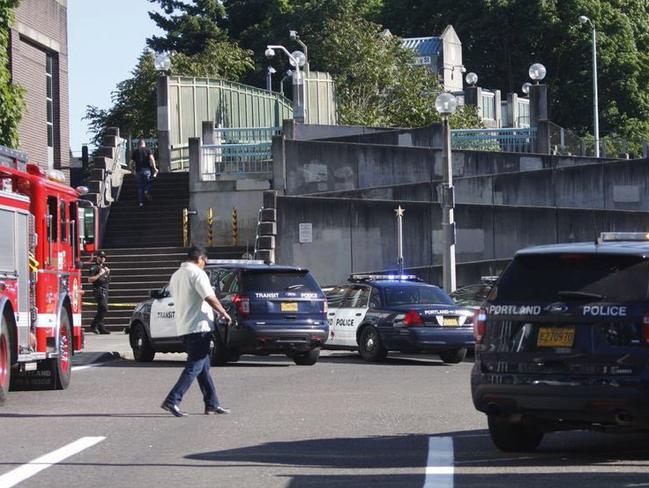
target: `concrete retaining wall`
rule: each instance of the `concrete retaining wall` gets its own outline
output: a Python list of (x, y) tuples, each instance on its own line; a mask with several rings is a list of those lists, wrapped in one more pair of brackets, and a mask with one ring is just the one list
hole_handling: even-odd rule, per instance
[[(278, 197), (278, 229), (277, 262), (306, 266), (313, 271), (321, 283), (334, 283), (345, 279), (350, 273), (396, 269), (397, 263), (395, 208), (400, 205), (406, 209), (404, 220), (404, 254), (406, 266), (416, 271), (424, 277), (440, 282), (440, 271), (442, 247), (441, 210), (437, 203), (398, 201), (285, 197)], [(649, 215), (645, 212), (590, 210), (563, 208), (541, 208), (494, 205), (465, 205), (457, 205), (455, 215), (458, 223), (456, 253), (459, 268), (458, 285), (477, 280), (481, 274), (500, 271), (504, 265), (518, 249), (533, 245), (594, 240), (600, 231), (641, 231), (649, 228)], [(312, 242), (300, 242), (299, 224), (311, 223), (312, 229)]]

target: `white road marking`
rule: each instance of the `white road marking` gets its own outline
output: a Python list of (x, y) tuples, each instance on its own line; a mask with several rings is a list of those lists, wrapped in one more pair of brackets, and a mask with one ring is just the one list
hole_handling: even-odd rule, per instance
[(105, 437), (83, 437), (72, 443), (52, 452), (33, 460), (28, 463), (21, 466), (0, 476), (0, 488), (10, 488), (42, 471), (49, 467), (62, 461), (67, 458), (95, 445), (105, 439)]
[(424, 488), (452, 488), (454, 485), (454, 452), (453, 439), (450, 437), (429, 437), (428, 456)]

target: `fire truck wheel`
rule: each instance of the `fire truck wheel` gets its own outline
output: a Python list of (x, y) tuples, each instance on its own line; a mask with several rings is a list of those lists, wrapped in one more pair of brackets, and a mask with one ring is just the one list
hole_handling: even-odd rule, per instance
[(64, 310), (61, 317), (59, 345), (59, 357), (51, 360), (51, 370), (54, 376), (54, 388), (58, 390), (63, 390), (68, 388), (70, 381), (72, 367), (73, 339), (71, 331), (71, 327), (69, 314)]
[(134, 357), (137, 362), (149, 362), (153, 361), (156, 352), (151, 345), (146, 331), (144, 325), (138, 322), (132, 326), (130, 336), (130, 341)]
[(8, 322), (3, 313), (0, 325), (0, 404), (3, 404), (6, 398), (10, 383), (11, 369), (11, 362), (10, 358), (11, 354), (10, 340), (8, 328)]

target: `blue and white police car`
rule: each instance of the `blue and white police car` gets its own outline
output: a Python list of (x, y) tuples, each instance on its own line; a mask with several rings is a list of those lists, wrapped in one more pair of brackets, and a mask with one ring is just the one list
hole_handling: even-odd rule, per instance
[[(261, 261), (245, 260), (209, 260), (205, 270), (209, 276), (217, 296), (232, 318), (232, 324), (216, 323), (211, 358), (212, 365), (220, 365), (238, 360), (241, 354), (267, 355), (272, 354), (287, 354), (297, 365), (312, 365), (316, 363), (322, 346), (328, 335), (328, 324), (326, 318), (326, 299), (318, 283), (307, 269), (297, 267), (265, 264)], [(157, 352), (184, 352), (184, 347), (177, 333), (173, 300), (166, 286), (159, 290), (152, 291), (150, 299), (139, 304), (131, 317), (129, 330), (131, 347), (136, 361), (152, 361)], [(214, 316), (209, 305), (205, 304), (205, 312)]]
[(436, 353), (445, 363), (459, 363), (464, 359), (468, 348), (474, 347), (473, 326), (474, 309), (467, 307), (457, 306), (445, 291), (436, 286), (424, 283), (415, 276), (405, 275), (351, 275), (348, 283), (324, 288), (329, 305), (327, 318), (329, 322), (330, 336), (324, 348), (358, 350), (363, 359), (372, 362), (382, 361), (391, 350), (409, 353)]

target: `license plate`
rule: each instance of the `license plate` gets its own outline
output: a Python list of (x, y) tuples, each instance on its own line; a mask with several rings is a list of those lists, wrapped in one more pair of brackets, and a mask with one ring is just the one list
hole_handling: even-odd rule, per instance
[(280, 304), (280, 310), (283, 312), (297, 312), (298, 310), (298, 306), (297, 302), (285, 302)]
[(444, 317), (443, 320), (443, 326), (459, 326), (459, 318), (457, 317)]
[(575, 334), (575, 328), (573, 327), (556, 328), (550, 327), (540, 327), (538, 332), (537, 345), (539, 347), (570, 347), (573, 345)]

